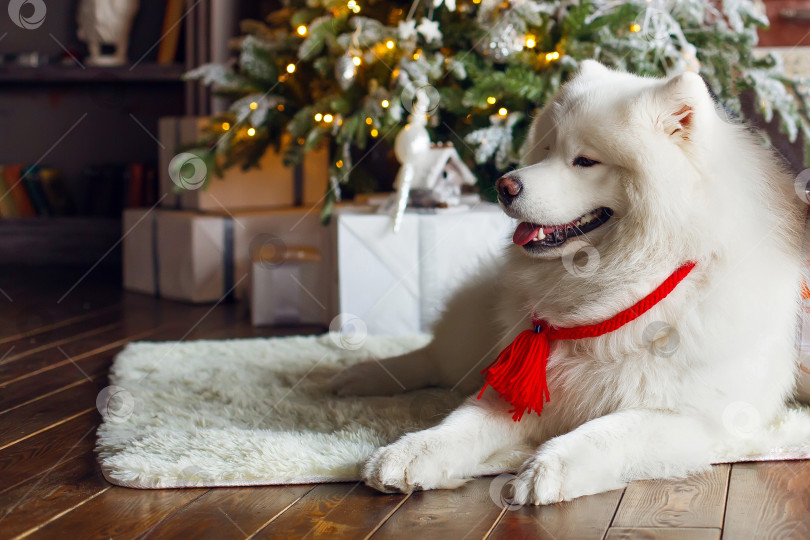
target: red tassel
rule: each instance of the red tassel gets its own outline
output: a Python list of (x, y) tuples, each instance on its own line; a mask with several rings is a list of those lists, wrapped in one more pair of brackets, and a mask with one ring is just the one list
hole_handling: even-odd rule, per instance
[(515, 340), (503, 350), (494, 362), (482, 372), (485, 376), (485, 384), (478, 397), (480, 399), (488, 385), (493, 387), (500, 395), (514, 406), (513, 412), (513, 421), (520, 421), (526, 410), (535, 412), (539, 415), (542, 411), (544, 403), (550, 400), (546, 377), (547, 362), (550, 350), (550, 340), (571, 340), (597, 337), (613, 331), (644, 314), (667, 296), (696, 266), (695, 262), (690, 261), (681, 266), (654, 290), (640, 301), (607, 320), (597, 323), (577, 327), (561, 328), (551, 326), (539, 319), (531, 318), (535, 329), (521, 332)]
[(515, 407), (510, 412), (514, 421), (520, 421), (526, 411), (534, 411), (539, 415), (542, 411), (544, 403), (550, 400), (546, 377), (546, 370), (550, 347), (546, 332), (539, 328), (540, 332), (533, 330), (526, 330), (520, 333), (516, 339), (502, 351), (494, 362), (482, 372), (485, 376), (485, 384), (478, 397), (480, 399), (488, 385), (493, 387), (500, 395)]

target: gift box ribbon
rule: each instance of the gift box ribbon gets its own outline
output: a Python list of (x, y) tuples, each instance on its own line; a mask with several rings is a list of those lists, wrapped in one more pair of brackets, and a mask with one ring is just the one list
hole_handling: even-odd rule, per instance
[[(229, 301), (235, 297), (235, 285), (234, 287), (235, 265), (234, 234), (234, 223), (232, 218), (228, 216), (223, 216), (223, 247), (222, 251), (223, 287), (224, 300)], [(160, 279), (160, 258), (158, 246), (159, 235), (158, 224), (158, 212), (152, 212), (151, 233), (152, 268), (155, 294), (156, 298), (161, 296)]]

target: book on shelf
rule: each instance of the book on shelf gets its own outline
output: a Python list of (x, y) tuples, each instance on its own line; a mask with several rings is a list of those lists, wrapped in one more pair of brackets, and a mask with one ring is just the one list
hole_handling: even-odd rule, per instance
[(127, 169), (125, 173), (125, 178), (127, 186), (127, 192), (126, 199), (124, 203), (124, 208), (138, 208), (145, 204), (144, 168), (144, 163), (133, 163)]
[(39, 179), (46, 198), (54, 214), (60, 216), (71, 215), (75, 213), (75, 207), (71, 196), (66, 185), (61, 170), (50, 167), (42, 167), (39, 172)]
[(23, 181), (23, 166), (18, 164), (4, 166), (4, 177), (7, 188), (11, 195), (11, 198), (16, 209), (18, 217), (26, 218), (29, 217), (35, 217), (37, 214), (31, 200)]
[(158, 48), (157, 59), (157, 64), (170, 64), (176, 61), (182, 27), (182, 23), (184, 7), (184, 0), (167, 0), (163, 22), (160, 44)]
[(14, 204), (13, 199), (6, 183), (4, 173), (4, 166), (0, 165), (0, 217), (9, 218), (20, 217)]
[(148, 207), (154, 205), (158, 200), (157, 171), (153, 164), (140, 162), (91, 165), (85, 168), (73, 187), (78, 198), (74, 198), (61, 170), (46, 166), (0, 165), (0, 218), (24, 218), (80, 215), (119, 218), (124, 208)]
[(35, 165), (25, 170), (22, 177), (22, 181), (25, 188), (34, 208), (36, 215), (48, 217), (54, 215), (53, 209), (44, 191), (40, 177), (41, 167)]

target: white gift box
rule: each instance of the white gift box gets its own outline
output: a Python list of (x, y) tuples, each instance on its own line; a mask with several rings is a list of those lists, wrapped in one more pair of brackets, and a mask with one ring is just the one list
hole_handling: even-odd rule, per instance
[(125, 289), (155, 295), (166, 298), (197, 303), (216, 302), (234, 292), (234, 225), (231, 219), (213, 215), (202, 215), (192, 212), (133, 209), (124, 211), (123, 283)]
[[(253, 319), (257, 324), (308, 323), (328, 325), (337, 316), (341, 322), (360, 319), (371, 334), (398, 335), (429, 331), (453, 290), (485, 260), (500, 256), (516, 225), (493, 204), (481, 204), (471, 209), (455, 208), (428, 213), (406, 212), (400, 232), (393, 233), (391, 216), (376, 213), (373, 207), (338, 206), (330, 227), (322, 226), (317, 211), (300, 208), (255, 212), (240, 212), (230, 216), (171, 210), (127, 210), (124, 215), (124, 288), (190, 302), (217, 302), (230, 291), (237, 297), (250, 298)], [(256, 252), (264, 247), (291, 251), (302, 245), (319, 253), (321, 263), (298, 263), (254, 262)]]
[(198, 189), (178, 189), (169, 172), (170, 164), (177, 154), (178, 147), (193, 143), (200, 138), (204, 127), (208, 125), (209, 119), (205, 117), (164, 117), (159, 120), (159, 136), (162, 146), (159, 156), (160, 182), (160, 192), (168, 195), (161, 201), (161, 207), (211, 212), (228, 212), (318, 204), (326, 193), (328, 184), (329, 150), (324, 147), (309, 152), (301, 166), (289, 168), (283, 164), (283, 156), (270, 146), (259, 162), (260, 167), (244, 171), (238, 165), (225, 170), (222, 178), (211, 172), (206, 186)]
[[(286, 209), (234, 213), (230, 215), (208, 214), (196, 212), (158, 209), (132, 209), (124, 211), (123, 283), (126, 290), (157, 295), (161, 297), (197, 303), (216, 302), (231, 294), (238, 298), (246, 296), (249, 286), (249, 273), (251, 265), (251, 250), (257, 248), (257, 239), (264, 244), (310, 246), (317, 250), (326, 261), (330, 260), (330, 243), (326, 229), (321, 223), (317, 209), (292, 208)], [(326, 306), (331, 296), (324, 292)]]
[(509, 242), (515, 225), (495, 204), (482, 203), (470, 209), (454, 208), (426, 213), (406, 211), (399, 233), (393, 233), (391, 216), (372, 213), (371, 209), (339, 208), (334, 218), (335, 270), (333, 277), (336, 315), (340, 315), (343, 322), (357, 317), (364, 322), (370, 334), (400, 335), (428, 331), (440, 315), (445, 303), (454, 290), (486, 260), (499, 256)]
[(250, 303), (251, 323), (255, 326), (261, 326), (283, 324), (307, 324), (328, 326), (330, 322), (330, 312), (327, 304), (329, 295), (328, 291), (329, 283), (324, 279), (325, 265), (320, 253), (314, 248), (307, 246), (292, 246), (269, 244), (252, 250), (252, 258), (249, 299)]

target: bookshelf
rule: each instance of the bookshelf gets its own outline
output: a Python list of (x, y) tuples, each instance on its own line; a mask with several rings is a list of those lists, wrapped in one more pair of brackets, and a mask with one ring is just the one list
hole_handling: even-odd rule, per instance
[(38, 67), (32, 67), (13, 65), (0, 65), (0, 85), (7, 84), (37, 84), (46, 85), (89, 82), (94, 83), (143, 82), (156, 83), (182, 84), (181, 76), (186, 70), (185, 65), (178, 63), (169, 64), (141, 63), (133, 69), (129, 66), (113, 67), (99, 67), (87, 66), (83, 68), (77, 65), (46, 65)]
[[(107, 165), (158, 164), (157, 126), (159, 117), (209, 114), (212, 102), (209, 92), (195, 83), (182, 81), (182, 73), (199, 64), (221, 56), (228, 37), (235, 35), (236, 3), (222, 0), (182, 0), (177, 53), (170, 63), (157, 63), (168, 3), (175, 0), (142, 0), (132, 28), (128, 56), (134, 66), (96, 67), (83, 64), (88, 50), (76, 35), (78, 0), (47, 2), (47, 15), (42, 26), (33, 30), (19, 28), (5, 15), (0, 17), (0, 90), (0, 166), (22, 164), (24, 168), (35, 164), (61, 170), (66, 189), (75, 202), (71, 215), (52, 217), (0, 218), (0, 259), (20, 264), (35, 265), (55, 263), (88, 267), (105, 255), (104, 264), (120, 264), (120, 247), (112, 248), (121, 236), (121, 221), (111, 213), (91, 208), (81, 201), (104, 197), (86, 176), (88, 168)], [(17, 54), (38, 52), (44, 60), (37, 68), (16, 63)], [(224, 10), (235, 14), (223, 24), (214, 24), (212, 16)], [(212, 32), (218, 41), (211, 43)]]

